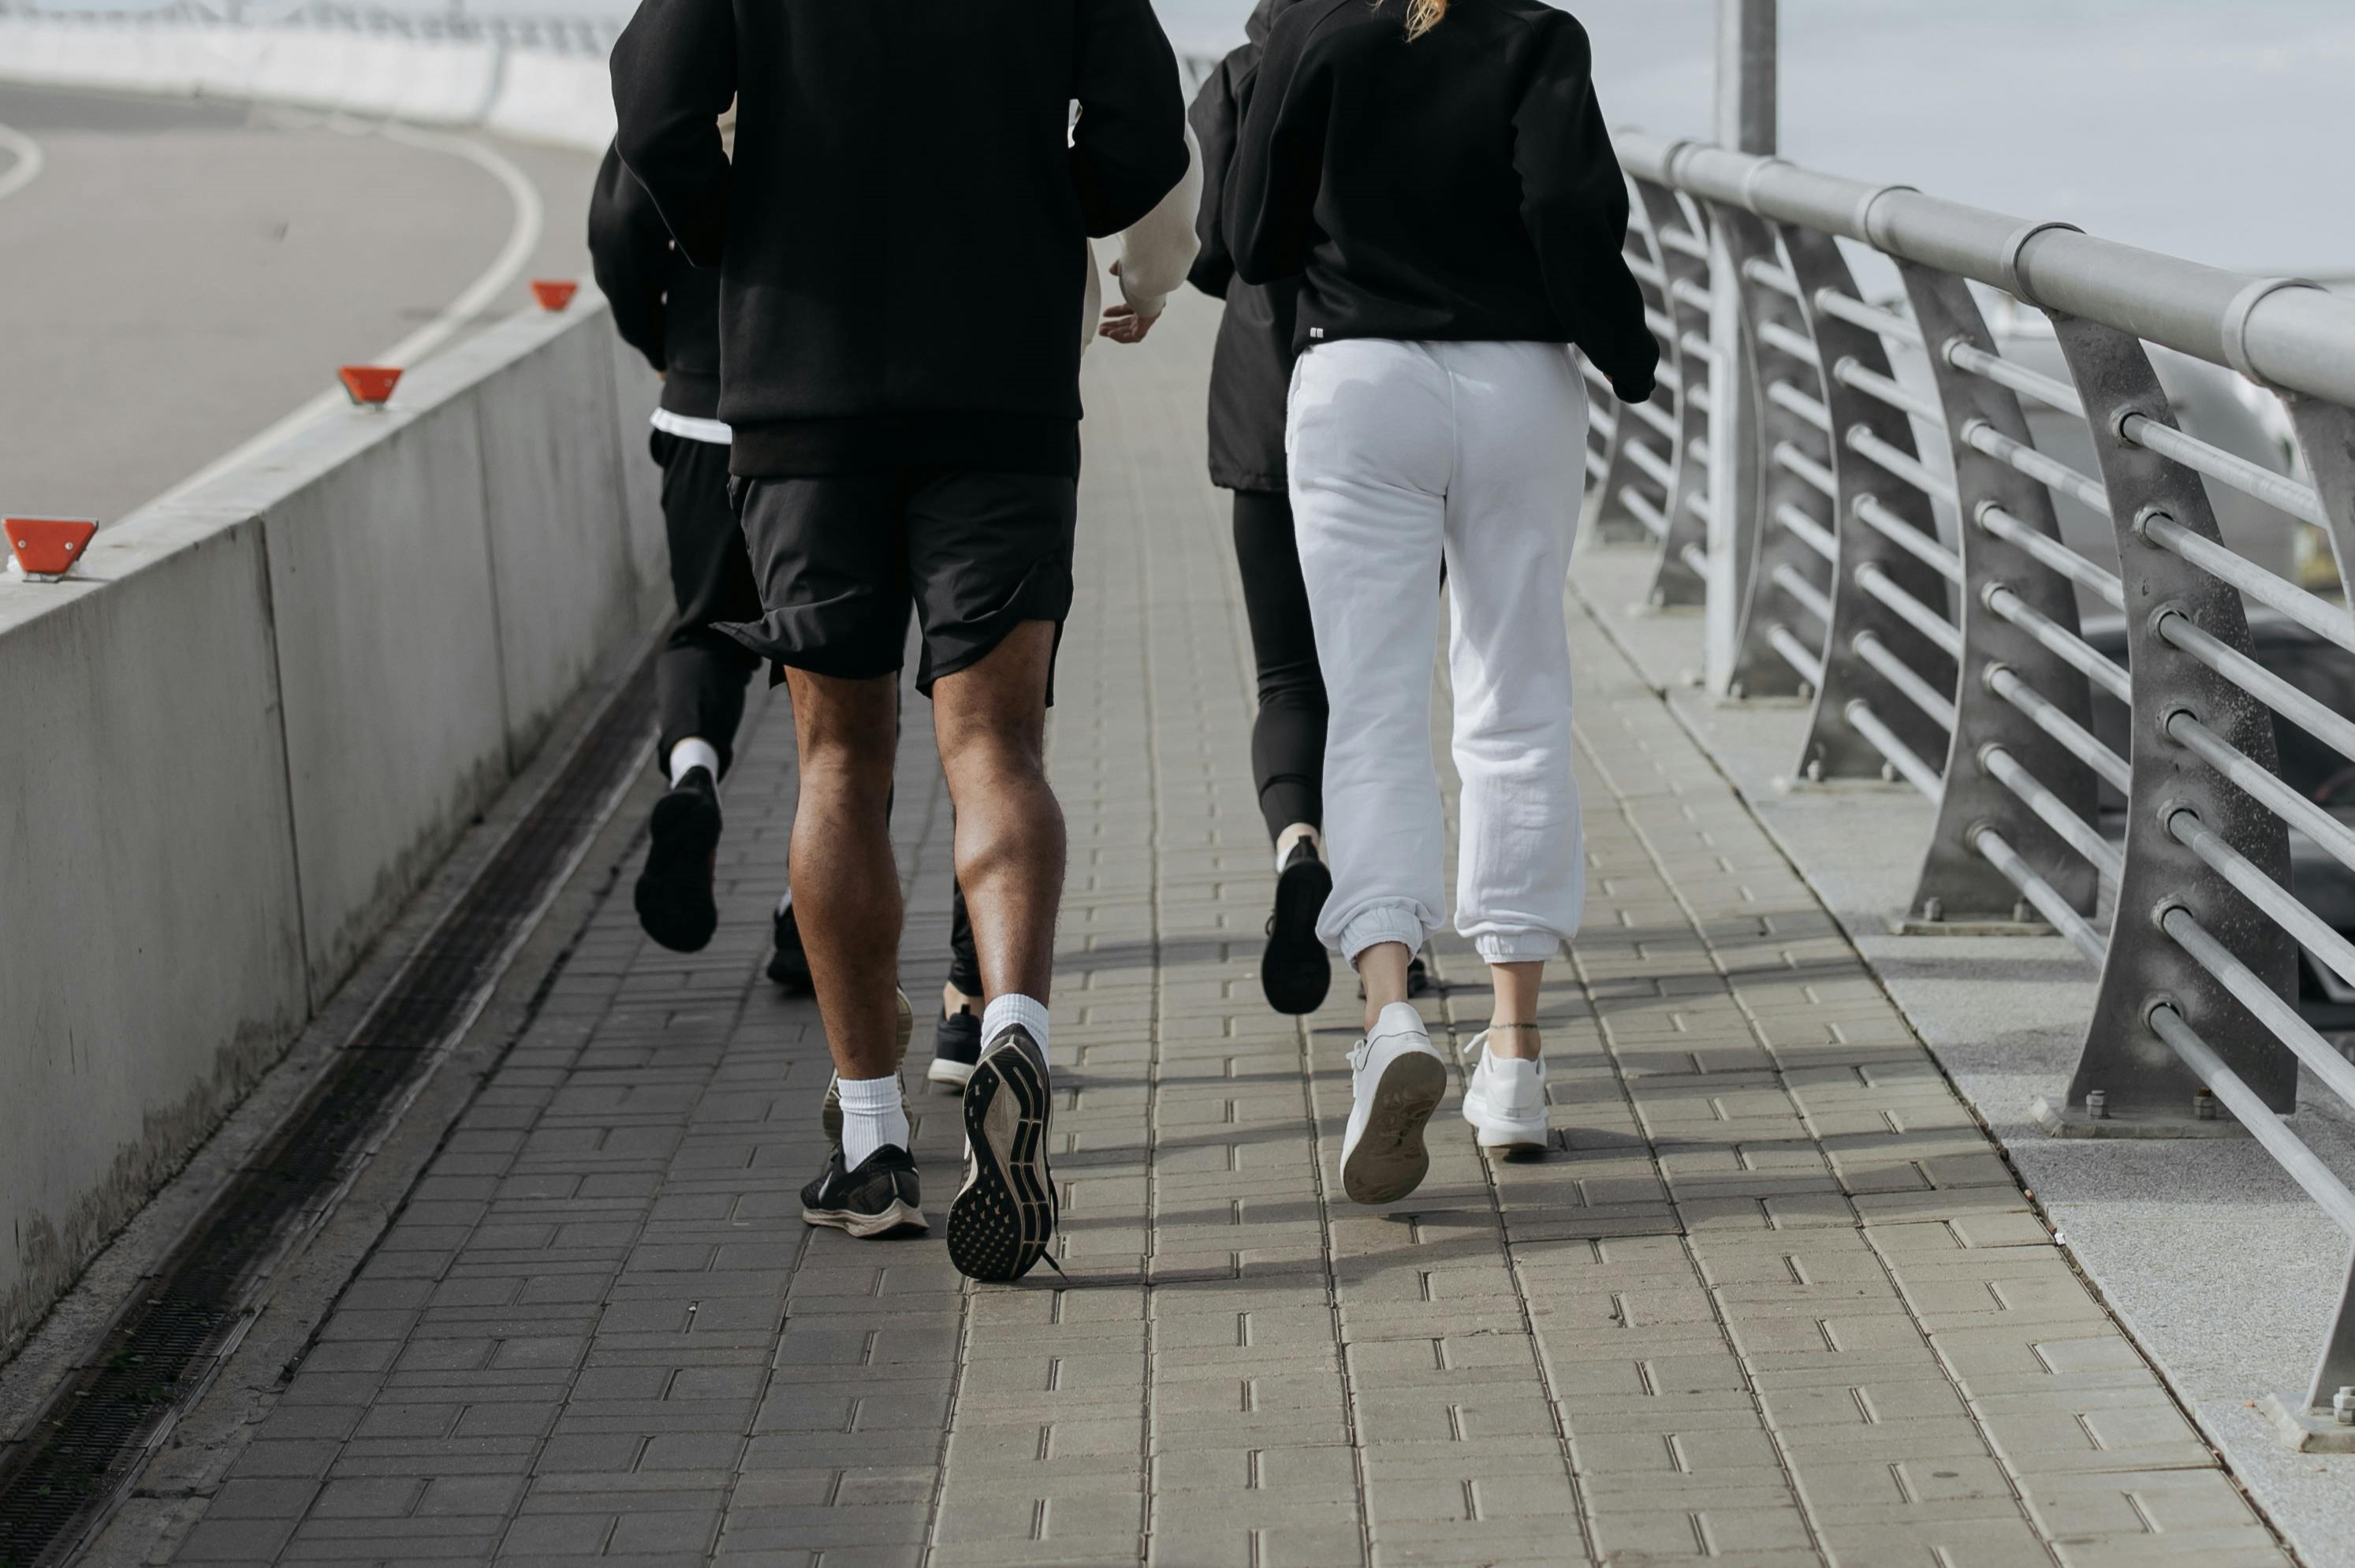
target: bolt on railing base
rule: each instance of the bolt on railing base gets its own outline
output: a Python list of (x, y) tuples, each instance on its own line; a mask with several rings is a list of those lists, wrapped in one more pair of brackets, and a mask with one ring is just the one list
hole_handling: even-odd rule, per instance
[(2081, 1105), (2067, 1104), (2047, 1096), (2038, 1096), (2031, 1104), (2030, 1116), (2047, 1136), (2063, 1138), (2140, 1139), (2201, 1139), (2244, 1138), (2252, 1136), (2244, 1125), (2220, 1111), (2211, 1119), (2197, 1115), (2188, 1101), (2179, 1115), (2112, 1109), (2096, 1117)]
[(2261, 1403), (2286, 1446), (2302, 1453), (2332, 1454), (2355, 1454), (2355, 1425), (2340, 1424), (2331, 1408), (2312, 1409), (2296, 1407), (2295, 1396), (2268, 1394)]

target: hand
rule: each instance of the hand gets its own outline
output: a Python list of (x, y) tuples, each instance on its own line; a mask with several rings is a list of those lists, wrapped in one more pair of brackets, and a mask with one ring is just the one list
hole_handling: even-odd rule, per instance
[(1650, 377), (1638, 383), (1614, 379), (1611, 384), (1615, 396), (1622, 403), (1639, 404), (1647, 402), (1655, 391), (1655, 382)]
[[(1098, 335), (1122, 344), (1135, 344), (1143, 341), (1158, 317), (1158, 311), (1151, 315), (1140, 315), (1132, 305), (1125, 303), (1105, 308)], [(1109, 270), (1115, 281), (1122, 276), (1121, 261), (1115, 258)]]
[(1100, 336), (1123, 344), (1135, 344), (1144, 341), (1159, 315), (1141, 315), (1130, 305), (1123, 304), (1107, 307), (1099, 328)]

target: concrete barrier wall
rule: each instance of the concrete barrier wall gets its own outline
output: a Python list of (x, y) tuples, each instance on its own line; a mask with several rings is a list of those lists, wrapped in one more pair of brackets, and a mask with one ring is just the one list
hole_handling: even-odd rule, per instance
[(0, 80), (185, 97), (198, 96), (272, 102), (434, 125), (478, 125), (519, 139), (601, 152), (613, 134), (614, 119), (604, 59), (513, 46), (494, 38), (450, 39), (308, 27), (223, 24), (182, 17), (0, 14)]
[(525, 763), (598, 662), (639, 639), (667, 594), (641, 422), (655, 392), (643, 363), (619, 354), (604, 304), (586, 289), (567, 314), (519, 315), (410, 374), (387, 412), (342, 411), (186, 496), (101, 530), (75, 581), (49, 586), (0, 577), (0, 1356), (14, 1347), (97, 1250), (282, 1053), (482, 806)]

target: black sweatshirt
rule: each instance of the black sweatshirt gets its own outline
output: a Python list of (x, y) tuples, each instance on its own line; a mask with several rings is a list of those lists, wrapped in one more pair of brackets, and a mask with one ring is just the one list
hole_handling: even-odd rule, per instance
[[(733, 471), (769, 477), (915, 466), (1075, 474), (1080, 317), (1086, 278), (1085, 237), (1114, 234), (1145, 215), (1187, 172), (1183, 101), (1174, 55), (1146, 0), (644, 0), (611, 57), (622, 160), (647, 189), (691, 261), (721, 269), (721, 417), (734, 429)], [(733, 165), (723, 154), (715, 121), (733, 99), (740, 102)]]
[(1213, 484), (1231, 490), (1284, 493), (1287, 481), (1284, 434), (1296, 308), (1302, 284), (1295, 275), (1264, 286), (1237, 280), (1220, 211), (1244, 108), (1250, 100), (1273, 17), (1297, 0), (1260, 0), (1245, 24), (1247, 41), (1229, 53), (1204, 80), (1188, 114), (1203, 155), (1203, 187), (1197, 225), (1199, 248), (1188, 279), (1199, 290), (1226, 301), (1212, 357), (1207, 422), (1209, 475)]
[(1345, 337), (1577, 343), (1630, 400), (1648, 397), (1658, 357), (1639, 290), (1623, 258), (1629, 195), (1593, 89), (1588, 37), (1574, 17), (1533, 0), (1452, 0), (1442, 22), (1417, 40), (1404, 37), (1405, 0), (1302, 0), (1277, 17), (1242, 127), (1223, 213), (1238, 274), (1253, 283), (1304, 273), (1296, 345)]
[(659, 404), (675, 413), (703, 419), (718, 419), (719, 393), (719, 272), (692, 265), (674, 241), (648, 194), (610, 147), (599, 170), (589, 208), (588, 240), (594, 279), (608, 300), (621, 336), (665, 377)]

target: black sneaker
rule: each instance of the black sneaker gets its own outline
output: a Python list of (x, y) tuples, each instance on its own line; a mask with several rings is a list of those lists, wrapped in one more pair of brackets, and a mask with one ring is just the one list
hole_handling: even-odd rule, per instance
[(1028, 1273), (1048, 1251), (1055, 1228), (1059, 1203), (1046, 1154), (1051, 1096), (1044, 1052), (1024, 1029), (1016, 1025), (1002, 1031), (985, 1049), (966, 1087), (963, 1108), (967, 1153), (965, 1179), (949, 1210), (947, 1241), (950, 1260), (962, 1274), (979, 1282), (1012, 1282)]
[(927, 1071), (927, 1081), (961, 1093), (972, 1077), (981, 1053), (981, 1017), (966, 1008), (936, 1019), (933, 1059)]
[(1331, 987), (1331, 956), (1316, 933), (1316, 922), (1332, 888), (1332, 878), (1313, 840), (1305, 837), (1295, 845), (1279, 874), (1274, 906), (1266, 926), (1267, 941), (1260, 971), (1263, 992), (1270, 1006), (1278, 1013), (1297, 1016), (1314, 1012), (1324, 1001)]
[(708, 769), (696, 767), (658, 800), (651, 816), (651, 848), (634, 890), (634, 904), (644, 932), (660, 945), (677, 952), (698, 952), (709, 943), (718, 923), (714, 890), (716, 848), (720, 835), (721, 817), (715, 783)]
[(802, 1189), (803, 1217), (807, 1224), (840, 1227), (857, 1239), (926, 1232), (929, 1224), (921, 1209), (918, 1172), (911, 1156), (903, 1148), (888, 1144), (875, 1150), (855, 1171), (845, 1172), (843, 1153), (838, 1147), (831, 1151), (824, 1173)]
[[(821, 1115), (822, 1127), (827, 1138), (837, 1146), (841, 1143), (843, 1120), (840, 1104), (838, 1075), (832, 1075), (823, 1099)], [(912, 1038), (913, 1019), (912, 1005), (903, 991), (895, 991), (897, 1015), (894, 1071), (899, 1073)], [(906, 1092), (903, 1079), (900, 1087), (902, 1112), (906, 1111)]]
[(767, 977), (791, 996), (814, 995), (814, 984), (792, 903), (783, 903), (773, 914), (773, 950), (766, 969)]

